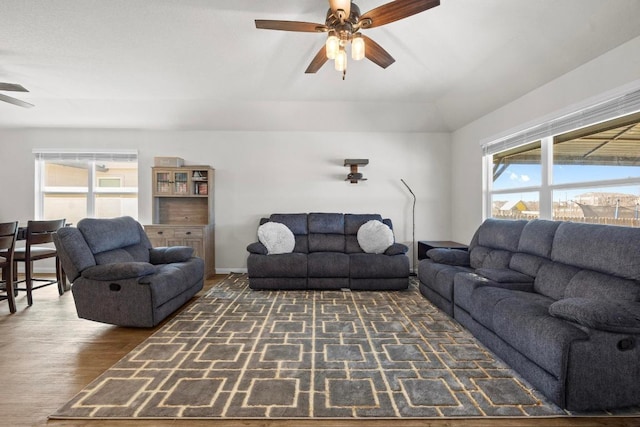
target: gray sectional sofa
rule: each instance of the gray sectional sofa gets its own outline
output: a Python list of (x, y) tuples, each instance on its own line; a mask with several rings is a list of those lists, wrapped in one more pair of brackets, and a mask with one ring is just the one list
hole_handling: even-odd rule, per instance
[(419, 265), (420, 291), (433, 303), (452, 316), (489, 348), (556, 404), (570, 410), (594, 410), (640, 405), (640, 229), (635, 228), (542, 220), (514, 221), (489, 219), (482, 224), (473, 237), (468, 252), (435, 248), (428, 252), (430, 259), (422, 260)]
[(269, 254), (266, 247), (260, 242), (251, 243), (247, 248), (249, 254), (247, 263), (249, 282), (251, 289), (332, 289), (349, 288), (353, 290), (394, 290), (407, 289), (409, 284), (409, 260), (406, 254), (408, 248), (405, 244), (394, 243), (383, 253), (365, 253), (359, 245), (357, 235), (361, 226), (371, 220), (381, 221), (392, 229), (392, 222), (376, 214), (308, 213), (274, 214), (260, 221), (260, 225), (270, 222), (284, 224), (294, 234), (295, 244), (292, 253)]
[(130, 216), (110, 219), (95, 219), (87, 218), (79, 221), (77, 227), (63, 227), (54, 234), (54, 242), (65, 273), (73, 285), (72, 290), (78, 316), (85, 319), (122, 326), (139, 327), (153, 327), (188, 301), (204, 286), (204, 263), (202, 259), (192, 256), (194, 250), (189, 247), (173, 247), (153, 248), (141, 225)]

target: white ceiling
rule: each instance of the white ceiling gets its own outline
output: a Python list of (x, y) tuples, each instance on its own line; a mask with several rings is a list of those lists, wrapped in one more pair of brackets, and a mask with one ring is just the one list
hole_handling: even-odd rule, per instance
[[(21, 83), (30, 93), (2, 92), (37, 105), (29, 110), (0, 102), (0, 127), (56, 127), (233, 130), (453, 131), (621, 44), (640, 35), (640, 0), (442, 0), (438, 7), (394, 23), (364, 31), (397, 59), (386, 71), (369, 61), (350, 62), (345, 82), (329, 61), (316, 75), (303, 72), (326, 38), (322, 34), (256, 30), (253, 19), (281, 19), (324, 23), (328, 0), (0, 0), (0, 82)], [(383, 0), (355, 0), (363, 13), (387, 2)]]

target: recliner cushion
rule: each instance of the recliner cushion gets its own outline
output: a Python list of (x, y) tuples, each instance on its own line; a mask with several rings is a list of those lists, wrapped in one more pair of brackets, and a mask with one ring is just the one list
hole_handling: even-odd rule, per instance
[(77, 227), (81, 232), (89, 247), (94, 255), (105, 251), (122, 248), (140, 243), (142, 238), (140, 238), (141, 228), (138, 222), (129, 216), (109, 219), (84, 218), (78, 222)]

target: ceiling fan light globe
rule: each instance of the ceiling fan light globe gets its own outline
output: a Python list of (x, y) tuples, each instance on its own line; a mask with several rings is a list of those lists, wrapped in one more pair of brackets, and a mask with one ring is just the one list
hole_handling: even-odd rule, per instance
[(335, 60), (335, 69), (342, 72), (346, 70), (347, 66), (347, 57), (346, 53), (344, 49), (340, 49), (336, 55)]
[(332, 31), (329, 35), (326, 42), (326, 54), (328, 59), (335, 59), (337, 54), (339, 50), (339, 40), (334, 31)]
[(353, 60), (362, 60), (365, 56), (365, 43), (363, 39), (360, 34), (354, 34), (351, 45), (351, 54)]

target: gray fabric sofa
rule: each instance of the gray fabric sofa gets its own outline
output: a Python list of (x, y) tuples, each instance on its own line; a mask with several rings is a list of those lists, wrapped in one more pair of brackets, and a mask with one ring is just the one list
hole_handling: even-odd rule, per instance
[(65, 274), (72, 283), (72, 291), (78, 316), (82, 318), (115, 325), (135, 327), (153, 327), (189, 300), (203, 287), (204, 273), (204, 263), (202, 259), (192, 256), (194, 250), (189, 247), (175, 247), (153, 248), (141, 225), (130, 216), (110, 219), (84, 219), (78, 222), (77, 227), (63, 227), (53, 237)]
[(640, 405), (640, 229), (627, 227), (538, 220), (528, 222), (489, 219), (482, 224), (473, 237), (468, 254), (437, 249), (427, 252), (431, 258), (419, 263), (420, 291), (435, 304), (450, 314), (489, 348), (556, 404), (570, 410), (595, 410)]
[(249, 284), (252, 289), (334, 289), (349, 288), (353, 290), (396, 290), (407, 289), (409, 284), (409, 260), (406, 254), (408, 248), (405, 244), (394, 243), (383, 254), (364, 253), (358, 242), (357, 235), (360, 226), (370, 220), (378, 220), (392, 228), (392, 222), (376, 214), (308, 213), (274, 214), (260, 221), (261, 225), (269, 221), (285, 224), (293, 233), (295, 238), (295, 247), (292, 253), (278, 254), (267, 254), (267, 250), (261, 242), (252, 243), (247, 248), (249, 254), (247, 263)]

